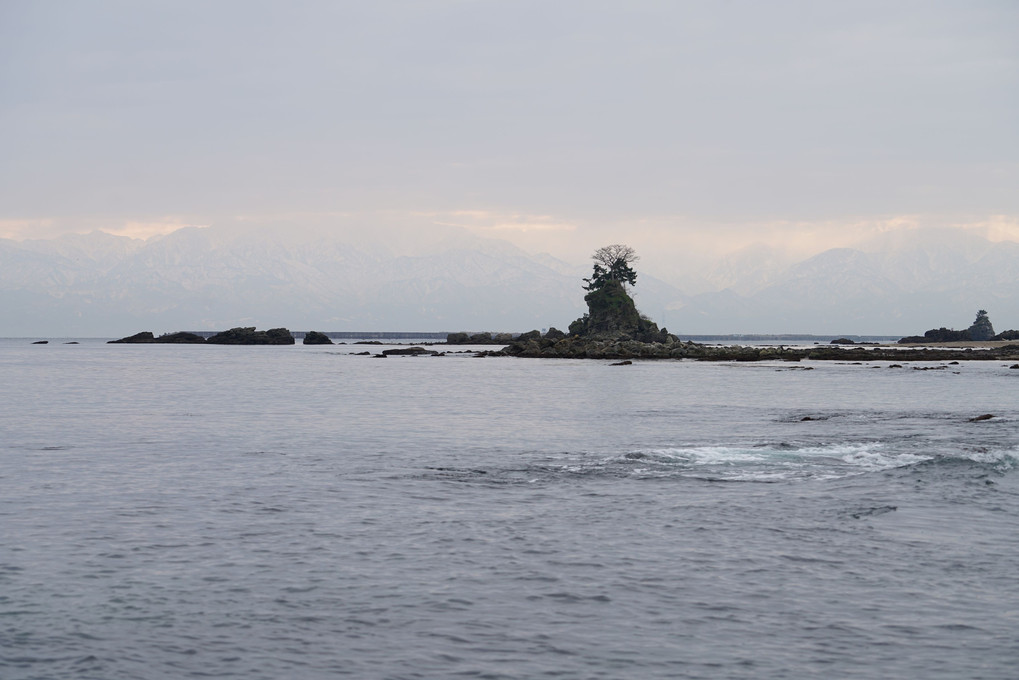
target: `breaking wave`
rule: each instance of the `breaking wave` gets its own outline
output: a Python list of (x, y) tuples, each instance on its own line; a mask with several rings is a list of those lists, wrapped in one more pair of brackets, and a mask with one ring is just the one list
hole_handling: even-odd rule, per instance
[(919, 448), (905, 449), (882, 442), (857, 442), (851, 443), (798, 445), (786, 443), (765, 443), (753, 445), (696, 445), (641, 449), (610, 456), (575, 453), (561, 453), (518, 467), (499, 469), (462, 468), (430, 468), (428, 476), (457, 481), (476, 481), (491, 484), (551, 482), (584, 477), (610, 477), (654, 480), (682, 478), (715, 482), (745, 482), (768, 483), (802, 480), (827, 480), (911, 467), (973, 465), (1000, 474), (1015, 469), (1019, 463), (1019, 448), (960, 448), (955, 453), (931, 452)]
[(605, 461), (603, 465), (616, 468), (636, 477), (657, 477), (678, 475), (720, 481), (744, 481), (767, 482), (795, 479), (827, 479), (908, 466), (927, 460), (933, 457), (911, 452), (894, 451), (881, 442), (861, 442), (802, 446), (785, 443), (744, 446), (717, 445), (672, 447), (633, 451)]

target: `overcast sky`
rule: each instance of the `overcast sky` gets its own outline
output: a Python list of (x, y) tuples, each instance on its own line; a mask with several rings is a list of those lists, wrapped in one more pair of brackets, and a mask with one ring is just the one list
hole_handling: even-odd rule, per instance
[(902, 223), (993, 224), (1019, 239), (1019, 2), (1003, 1), (689, 2), (511, 0), (209, 2), (0, 0), (0, 236), (21, 238), (97, 228), (142, 235), (177, 225), (334, 213), (361, 213), (367, 230), (378, 213), (466, 226), (512, 240), (534, 251), (587, 252), (605, 242), (626, 241), (662, 251), (773, 239), (814, 247), (845, 238), (845, 232)]

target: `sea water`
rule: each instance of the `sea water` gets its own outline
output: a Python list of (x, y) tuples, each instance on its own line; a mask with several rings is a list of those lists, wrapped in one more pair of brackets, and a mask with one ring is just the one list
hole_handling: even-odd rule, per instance
[(905, 364), (633, 362), (475, 358), (470, 353), (381, 359), (354, 354), (378, 346), (270, 347), (67, 344), (4, 340), (0, 345), (0, 673), (3, 679), (334, 678), (1015, 678), (1019, 658), (1019, 372), (999, 362)]

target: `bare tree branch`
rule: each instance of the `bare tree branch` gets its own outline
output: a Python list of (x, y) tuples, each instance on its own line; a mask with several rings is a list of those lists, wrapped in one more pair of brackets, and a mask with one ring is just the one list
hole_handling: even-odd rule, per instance
[(629, 246), (621, 244), (614, 244), (602, 247), (596, 250), (592, 257), (597, 262), (610, 270), (620, 259), (624, 264), (628, 265), (640, 259), (633, 248)]

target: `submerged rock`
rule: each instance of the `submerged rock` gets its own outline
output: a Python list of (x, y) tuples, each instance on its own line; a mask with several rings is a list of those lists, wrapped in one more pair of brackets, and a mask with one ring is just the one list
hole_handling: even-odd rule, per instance
[(428, 350), (421, 347), (414, 346), (414, 347), (383, 350), (382, 355), (387, 356), (431, 356), (438, 355), (439, 352), (432, 350)]

